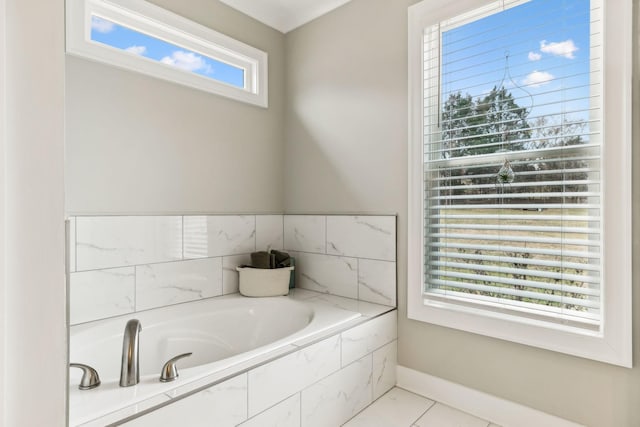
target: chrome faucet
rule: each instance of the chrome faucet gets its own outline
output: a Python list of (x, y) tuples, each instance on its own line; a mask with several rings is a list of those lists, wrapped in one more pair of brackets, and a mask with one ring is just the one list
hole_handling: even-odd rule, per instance
[(137, 319), (130, 319), (125, 326), (123, 341), (120, 381), (119, 383), (121, 387), (126, 387), (138, 384), (140, 380), (139, 365), (139, 333), (142, 329), (140, 321)]

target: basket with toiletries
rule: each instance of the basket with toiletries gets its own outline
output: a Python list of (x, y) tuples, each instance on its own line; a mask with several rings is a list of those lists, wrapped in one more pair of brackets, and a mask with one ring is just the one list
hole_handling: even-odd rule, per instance
[(239, 273), (239, 291), (243, 296), (252, 297), (266, 297), (287, 295), (290, 289), (294, 284), (294, 260), (288, 253), (275, 250), (268, 251), (259, 251), (251, 254), (251, 265), (243, 265), (236, 268)]

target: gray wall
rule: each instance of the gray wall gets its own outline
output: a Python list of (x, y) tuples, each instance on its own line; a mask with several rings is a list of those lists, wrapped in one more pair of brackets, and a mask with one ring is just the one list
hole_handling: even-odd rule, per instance
[[(285, 188), (285, 211), (290, 212), (398, 212), (399, 356), (400, 364), (565, 418), (592, 426), (612, 427), (640, 425), (640, 368), (626, 369), (414, 321), (406, 319), (407, 166), (407, 7), (416, 0), (354, 0), (343, 7), (287, 35), (286, 40), (286, 119), (285, 130), (287, 170)], [(640, 195), (638, 187), (634, 188), (634, 235), (638, 235), (640, 220), (637, 214)], [(634, 274), (634, 312), (640, 309), (638, 279), (639, 269)], [(635, 333), (636, 365), (640, 340)], [(634, 101), (636, 107), (639, 99), (636, 85)], [(634, 155), (635, 164), (640, 165), (637, 149)], [(640, 176), (636, 167), (634, 183)], [(640, 239), (636, 239), (636, 255)]]
[(99, 63), (68, 56), (66, 63), (66, 209), (70, 214), (227, 212), (281, 212), (283, 207), (283, 151), (284, 35), (216, 1), (208, 0), (192, 0), (185, 2), (170, 0), (152, 0), (156, 4), (269, 53), (269, 109), (264, 109)]

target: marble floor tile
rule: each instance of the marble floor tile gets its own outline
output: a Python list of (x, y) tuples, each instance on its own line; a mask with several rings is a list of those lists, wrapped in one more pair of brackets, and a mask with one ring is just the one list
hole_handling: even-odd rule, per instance
[(414, 427), (488, 427), (490, 422), (476, 417), (456, 409), (440, 403), (436, 403), (433, 407), (428, 410), (419, 420), (414, 423)]
[(435, 402), (423, 397), (396, 387), (388, 392), (345, 424), (344, 427), (409, 427), (425, 413)]

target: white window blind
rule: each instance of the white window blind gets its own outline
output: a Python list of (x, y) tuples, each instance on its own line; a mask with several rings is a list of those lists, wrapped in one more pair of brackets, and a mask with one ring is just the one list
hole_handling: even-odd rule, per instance
[(602, 152), (601, 123), (601, 9), (598, 1), (497, 1), (474, 11), (427, 28), (424, 32), (424, 136), (423, 140), (424, 184), (424, 303), (519, 316), (598, 332), (601, 325), (602, 230), (601, 157)]

